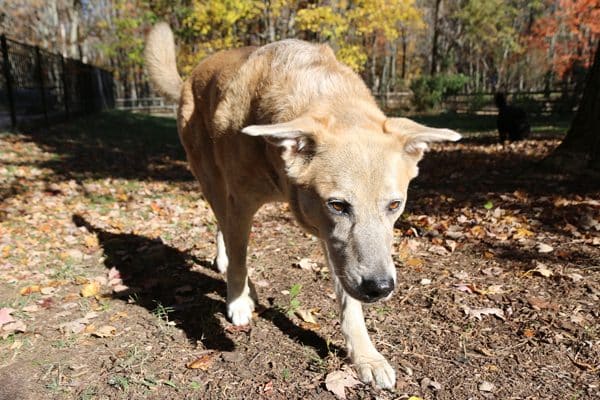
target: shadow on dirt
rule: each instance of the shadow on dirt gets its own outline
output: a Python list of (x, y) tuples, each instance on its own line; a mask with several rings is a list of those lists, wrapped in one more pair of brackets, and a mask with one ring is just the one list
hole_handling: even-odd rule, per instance
[[(192, 270), (195, 264), (205, 268), (211, 268), (211, 263), (164, 244), (160, 239), (151, 239), (140, 235), (111, 233), (94, 226), (83, 217), (76, 214), (71, 217), (76, 226), (85, 227), (88, 231), (97, 235), (100, 245), (104, 251), (106, 268), (117, 268), (123, 281), (131, 290), (124, 296), (114, 296), (124, 301), (134, 299), (136, 304), (156, 314), (160, 307), (168, 312), (169, 320), (174, 320), (190, 340), (202, 342), (207, 348), (223, 351), (234, 351), (235, 343), (230, 339), (217, 315), (225, 313), (226, 284), (222, 279), (214, 278), (196, 268)], [(260, 317), (271, 322), (291, 339), (307, 346), (313, 347), (319, 356), (325, 359), (331, 350), (343, 355), (342, 349), (328, 345), (327, 341), (314, 332), (295, 325), (286, 315), (273, 306), (259, 313)]]

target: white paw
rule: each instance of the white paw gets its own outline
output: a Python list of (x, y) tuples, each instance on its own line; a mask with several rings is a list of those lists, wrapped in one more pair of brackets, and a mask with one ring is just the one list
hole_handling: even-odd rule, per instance
[(213, 266), (221, 273), (226, 273), (228, 266), (228, 259), (226, 255), (221, 256), (220, 254), (219, 256), (215, 257), (213, 261)]
[(247, 295), (243, 295), (232, 301), (227, 303), (227, 314), (232, 323), (237, 326), (246, 325), (250, 323), (252, 317), (252, 313), (254, 309), (254, 301)]
[(371, 383), (376, 387), (384, 389), (394, 389), (396, 378), (394, 370), (383, 356), (378, 353), (373, 353), (375, 354), (355, 357), (354, 363), (360, 380), (365, 383)]

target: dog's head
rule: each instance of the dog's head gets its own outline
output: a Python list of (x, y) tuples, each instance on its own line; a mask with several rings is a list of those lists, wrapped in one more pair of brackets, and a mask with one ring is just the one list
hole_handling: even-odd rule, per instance
[(282, 148), (282, 156), (293, 185), (290, 195), (291, 207), (302, 225), (322, 240), (330, 265), (346, 292), (360, 301), (372, 302), (390, 295), (394, 289), (396, 276), (391, 254), (394, 223), (405, 208), (408, 184), (418, 173), (417, 165), (429, 142), (460, 139), (460, 135), (450, 130), (430, 128), (404, 118), (389, 118), (379, 125), (346, 127), (342, 129), (330, 120), (302, 117), (289, 122), (271, 125), (255, 125), (244, 128), (243, 133), (262, 137)]

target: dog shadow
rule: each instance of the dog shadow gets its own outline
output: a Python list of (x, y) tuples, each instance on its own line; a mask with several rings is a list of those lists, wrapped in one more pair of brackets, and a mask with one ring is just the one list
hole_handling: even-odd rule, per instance
[[(225, 318), (217, 318), (218, 314), (225, 315), (226, 282), (222, 279), (215, 278), (193, 267), (197, 265), (206, 268), (212, 268), (212, 263), (165, 244), (160, 240), (129, 233), (111, 233), (93, 225), (80, 215), (74, 214), (72, 218), (74, 224), (95, 234), (104, 253), (104, 264), (107, 269), (116, 268), (125, 285), (131, 289), (124, 295), (114, 294), (115, 298), (126, 301), (130, 298), (134, 299), (136, 304), (156, 314), (162, 309), (168, 312), (169, 320), (177, 321), (177, 327), (183, 330), (190, 342), (201, 341), (205, 347), (220, 351), (235, 351), (235, 343), (229, 338), (225, 328), (229, 322), (224, 322)], [(329, 343), (315, 332), (298, 326), (277, 308), (272, 306), (266, 308), (259, 314), (262, 319), (272, 322), (279, 330), (291, 339), (306, 346), (312, 347), (321, 358), (327, 357), (331, 351), (343, 357), (345, 350)]]

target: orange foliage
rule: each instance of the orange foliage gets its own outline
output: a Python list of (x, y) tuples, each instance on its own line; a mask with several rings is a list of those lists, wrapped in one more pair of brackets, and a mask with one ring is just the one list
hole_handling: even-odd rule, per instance
[(554, 71), (562, 78), (576, 63), (586, 68), (591, 64), (597, 42), (600, 38), (600, 0), (547, 0), (548, 9), (553, 10), (550, 14), (537, 20), (533, 28), (530, 40), (533, 45), (547, 50), (551, 58)]

